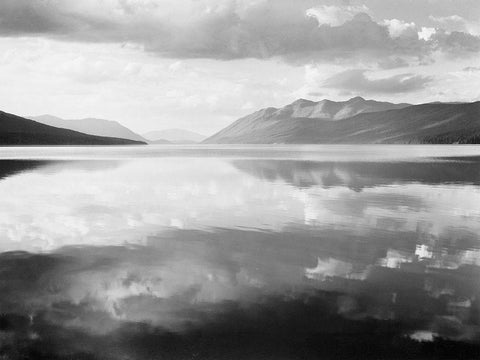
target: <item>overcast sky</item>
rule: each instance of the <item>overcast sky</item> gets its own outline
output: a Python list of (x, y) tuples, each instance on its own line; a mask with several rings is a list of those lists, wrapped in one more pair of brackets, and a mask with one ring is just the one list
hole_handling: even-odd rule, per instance
[(25, 116), (51, 114), (65, 118), (95, 117), (116, 120), (138, 132), (168, 128), (185, 128), (208, 135), (224, 127), (237, 118), (266, 106), (283, 106), (298, 98), (344, 100), (356, 96), (397, 102), (464, 101), (480, 100), (480, 0), (168, 0), (0, 0), (0, 110)]

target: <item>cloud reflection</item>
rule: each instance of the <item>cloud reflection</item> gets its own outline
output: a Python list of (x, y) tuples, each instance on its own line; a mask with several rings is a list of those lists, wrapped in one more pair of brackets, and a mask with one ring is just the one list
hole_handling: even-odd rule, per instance
[(173, 158), (154, 158), (131, 161), (59, 161), (6, 178), (0, 184), (0, 250), (50, 251), (63, 246), (81, 244), (99, 245), (132, 243), (143, 244), (148, 236), (170, 228), (207, 229), (212, 227), (245, 228), (273, 231), (280, 231), (292, 223), (327, 228), (349, 228), (354, 234), (375, 226), (390, 231), (415, 231), (420, 236), (436, 236), (454, 229), (466, 229), (474, 233), (480, 233), (480, 213), (477, 205), (480, 201), (480, 190), (477, 185), (479, 170), (476, 162), (390, 163), (362, 164), (267, 160), (244, 161), (240, 167), (248, 167), (248, 172), (238, 171), (239, 163), (217, 158), (185, 158), (181, 162)]
[(480, 350), (480, 239), (478, 169), (475, 162), (406, 164), (327, 164), (319, 162), (285, 162), (261, 160), (240, 163), (217, 158), (197, 159), (152, 158), (118, 162), (55, 162), (27, 168), (0, 181), (0, 355), (9, 358), (64, 359), (103, 359), (200, 358), (204, 359), (353, 358), (364, 357), (452, 358), (460, 354), (467, 359)]
[[(68, 247), (43, 255), (20, 252), (3, 253), (0, 257), (0, 284), (3, 334), (13, 332), (16, 337), (25, 336), (29, 345), (48, 343), (51, 337), (67, 338), (61, 349), (75, 348), (79, 341), (72, 334), (81, 333), (88, 350), (101, 355), (105, 352), (97, 347), (118, 343), (124, 355), (132, 351), (131, 358), (149, 358), (143, 351), (146, 345), (158, 356), (166, 351), (180, 358), (183, 350), (167, 345), (153, 345), (154, 340), (171, 339), (178, 345), (190, 345), (189, 351), (237, 352), (247, 359), (250, 354), (243, 347), (246, 341), (254, 341), (252, 351), (265, 351), (274, 359), (278, 349), (289, 355), (287, 344), (312, 355), (333, 351), (328, 341), (357, 344), (373, 342), (374, 350), (382, 352), (377, 340), (395, 348), (399, 342), (422, 354), (421, 349), (408, 336), (418, 337), (418, 331), (435, 333), (439, 337), (468, 343), (480, 341), (478, 290), (479, 266), (462, 264), (466, 249), (453, 252), (434, 251), (432, 257), (419, 257), (414, 240), (408, 246), (401, 237), (373, 231), (364, 237), (348, 237), (337, 233), (310, 233), (294, 230), (279, 233), (224, 229), (212, 232), (185, 230), (174, 230), (149, 239), (145, 246)], [(448, 258), (451, 267), (438, 267), (439, 258)], [(340, 353), (348, 357), (355, 353)], [(215, 357), (207, 352), (205, 358)]]

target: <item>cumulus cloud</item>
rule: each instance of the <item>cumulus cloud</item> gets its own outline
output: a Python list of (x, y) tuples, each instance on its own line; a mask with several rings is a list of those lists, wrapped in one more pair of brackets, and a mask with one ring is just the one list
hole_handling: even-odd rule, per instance
[(425, 86), (434, 79), (430, 77), (408, 73), (404, 74), (400, 74), (385, 78), (371, 79), (367, 76), (367, 71), (362, 69), (352, 69), (334, 75), (326, 80), (323, 84), (324, 87), (345, 90), (357, 91), (364, 93), (405, 93), (419, 90), (425, 87)]
[(384, 23), (387, 27), (390, 35), (392, 38), (396, 38), (400, 36), (407, 31), (411, 30), (410, 31), (415, 29), (416, 27), (415, 23), (412, 22), (408, 23), (401, 20), (395, 19), (391, 19), (389, 20), (385, 20)]
[[(420, 28), (418, 38), (411, 37), (417, 27), (414, 23), (396, 19), (375, 22), (368, 14), (370, 10), (364, 6), (345, 5), (341, 6), (318, 6), (317, 1), (257, 0), (245, 1), (223, 0), (167, 0), (160, 2), (149, 0), (110, 0), (101, 2), (90, 0), (80, 2), (71, 0), (60, 1), (56, 0), (31, 1), (23, 0), (4, 0), (0, 5), (0, 35), (7, 36), (31, 35), (52, 37), (65, 40), (136, 43), (141, 45), (147, 50), (163, 56), (175, 58), (206, 58), (221, 59), (282, 57), (291, 60), (317, 59), (337, 57), (348, 59), (356, 55), (361, 56), (426, 55), (435, 49), (435, 42), (431, 40), (433, 33), (429, 28)], [(457, 50), (444, 46), (443, 51)], [(468, 45), (467, 51), (478, 51)], [(464, 37), (474, 36), (464, 33)]]
[(480, 35), (480, 24), (476, 21), (470, 21), (461, 16), (455, 14), (448, 16), (436, 16), (430, 15), (428, 19), (437, 24), (446, 30), (451, 31), (459, 31), (469, 33), (473, 35)]
[(420, 40), (429, 41), (431, 38), (436, 32), (435, 28), (423, 27), (422, 27), (420, 31), (418, 33), (418, 37)]
[(319, 24), (323, 24), (333, 26), (339, 26), (348, 21), (352, 20), (356, 14), (361, 13), (368, 13), (368, 9), (365, 5), (361, 6), (342, 6), (344, 7), (323, 5), (317, 7), (311, 8), (306, 11), (307, 16), (315, 18)]
[(431, 39), (435, 42), (437, 47), (451, 55), (456, 56), (460, 56), (466, 53), (476, 53), (480, 51), (480, 37), (475, 36), (467, 33), (456, 31), (451, 32), (441, 31), (437, 31), (431, 35)]

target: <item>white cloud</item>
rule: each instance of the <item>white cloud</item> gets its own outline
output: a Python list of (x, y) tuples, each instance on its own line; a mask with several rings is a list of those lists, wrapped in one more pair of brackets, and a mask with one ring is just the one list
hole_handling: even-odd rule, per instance
[(411, 22), (409, 23), (401, 20), (395, 19), (389, 19), (391, 20), (385, 19), (384, 23), (388, 28), (389, 33), (392, 38), (396, 38), (402, 36), (405, 32), (415, 30), (416, 26), (415, 23)]
[(442, 16), (436, 16), (430, 15), (429, 18), (432, 21), (444, 24), (452, 22), (455, 23), (464, 23), (466, 20), (462, 17), (458, 15)]
[(448, 31), (459, 31), (469, 33), (478, 36), (480, 35), (480, 21), (470, 21), (461, 16), (457, 15), (443, 16), (432, 16), (432, 15), (428, 18), (435, 23), (439, 24), (442, 28)]
[(321, 5), (307, 10), (305, 14), (309, 17), (315, 18), (318, 22), (319, 25), (339, 26), (343, 24), (348, 21), (352, 20), (356, 14), (361, 13), (368, 13), (369, 9), (365, 5), (361, 6), (337, 6)]
[(363, 94), (376, 93), (384, 94), (387, 93), (402, 93), (413, 92), (422, 89), (434, 79), (430, 77), (411, 73), (397, 74), (392, 76), (379, 78), (372, 78), (367, 76), (368, 72), (362, 69), (354, 69), (350, 70), (347, 70), (327, 78), (322, 85), (324, 87), (338, 89), (349, 90)]
[(422, 27), (420, 31), (418, 33), (418, 37), (420, 40), (429, 41), (436, 32), (436, 30), (435, 28), (427, 27)]

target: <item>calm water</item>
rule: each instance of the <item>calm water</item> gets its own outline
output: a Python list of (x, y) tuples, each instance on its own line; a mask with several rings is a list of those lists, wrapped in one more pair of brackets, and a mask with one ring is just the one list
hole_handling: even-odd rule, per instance
[(0, 359), (175, 359), (480, 358), (480, 146), (281, 146), (205, 147), (151, 146), (147, 147), (73, 148), (0, 148)]

